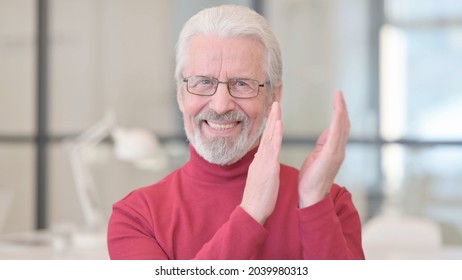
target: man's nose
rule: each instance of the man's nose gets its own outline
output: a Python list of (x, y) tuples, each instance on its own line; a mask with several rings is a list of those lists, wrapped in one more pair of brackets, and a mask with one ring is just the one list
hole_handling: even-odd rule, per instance
[(236, 105), (235, 100), (230, 94), (226, 83), (219, 83), (217, 89), (217, 90), (213, 96), (211, 96), (211, 99), (209, 103), (209, 107), (219, 114), (223, 114), (230, 111), (234, 109)]

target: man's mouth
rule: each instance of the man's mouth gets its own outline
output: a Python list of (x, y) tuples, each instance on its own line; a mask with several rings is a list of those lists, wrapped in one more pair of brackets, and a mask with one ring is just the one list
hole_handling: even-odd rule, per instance
[(236, 126), (240, 123), (239, 121), (227, 123), (217, 123), (210, 121), (205, 120), (205, 124), (206, 122), (212, 129), (217, 130), (223, 131), (226, 130), (230, 129)]

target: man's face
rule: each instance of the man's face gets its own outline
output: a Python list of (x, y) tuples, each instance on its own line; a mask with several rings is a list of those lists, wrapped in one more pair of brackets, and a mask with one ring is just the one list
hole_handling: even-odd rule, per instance
[[(232, 164), (241, 158), (250, 150), (257, 145), (263, 129), (269, 107), (273, 99), (269, 96), (267, 85), (260, 89), (260, 94), (256, 97), (249, 99), (236, 99), (229, 94), (226, 84), (219, 84), (216, 93), (212, 96), (199, 96), (188, 93), (185, 84), (178, 90), (177, 97), (180, 109), (183, 114), (185, 130), (189, 140), (199, 154), (210, 162), (222, 165)], [(182, 75), (186, 78), (193, 76), (203, 76), (214, 77), (221, 81), (227, 81), (231, 78), (245, 78), (257, 80), (261, 83), (265, 83), (266, 79), (263, 67), (264, 57), (263, 46), (258, 42), (249, 38), (220, 38), (215, 35), (198, 35), (191, 39), (189, 44), (186, 65)]]

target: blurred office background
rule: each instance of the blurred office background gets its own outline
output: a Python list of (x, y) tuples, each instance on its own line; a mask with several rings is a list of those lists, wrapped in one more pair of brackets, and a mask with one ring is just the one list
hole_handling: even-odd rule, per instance
[[(154, 183), (187, 160), (188, 151), (175, 98), (175, 84), (173, 78), (175, 42), (183, 23), (200, 9), (217, 4), (232, 3), (250, 6), (267, 17), (281, 43), (284, 62), (283, 118), (285, 129), (282, 162), (299, 167), (321, 131), (329, 125), (334, 94), (339, 88), (344, 91), (349, 108), (352, 128), (347, 157), (336, 182), (349, 188), (360, 213), (363, 224), (384, 215), (424, 219), (436, 223), (441, 232), (441, 246), (462, 246), (462, 2), (457, 0), (258, 0), (251, 1), (161, 0), (0, 0), (0, 235), (48, 230), (65, 225), (79, 228), (88, 225), (78, 191), (78, 179), (72, 168), (70, 153), (65, 144), (112, 115), (111, 121), (102, 126), (101, 138), (81, 152), (82, 164), (89, 168), (90, 174), (98, 203), (96, 209), (102, 213), (104, 223), (111, 213), (111, 205), (133, 189)], [(156, 136), (167, 160), (141, 166), (121, 159), (114, 151), (113, 127), (138, 128)]]

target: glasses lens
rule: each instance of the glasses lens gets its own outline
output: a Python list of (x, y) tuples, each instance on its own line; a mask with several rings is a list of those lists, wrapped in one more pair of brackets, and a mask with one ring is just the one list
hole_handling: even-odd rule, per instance
[(259, 87), (259, 82), (255, 80), (247, 79), (232, 79), (227, 83), (229, 83), (229, 87), (232, 95), (239, 98), (249, 98), (254, 97), (258, 95)]
[(194, 94), (201, 95), (213, 95), (215, 91), (215, 89), (218, 83), (216, 79), (214, 78), (207, 77), (201, 76), (195, 76), (187, 79), (187, 88), (189, 92)]

